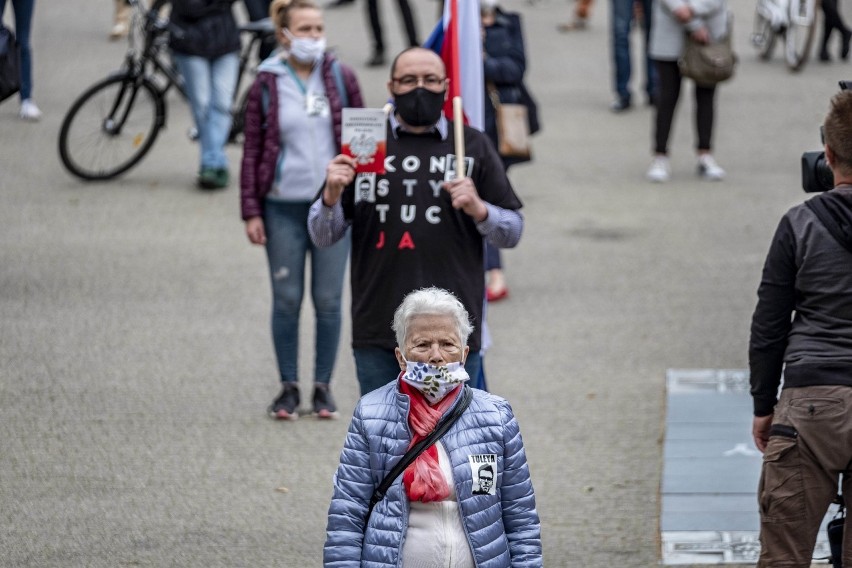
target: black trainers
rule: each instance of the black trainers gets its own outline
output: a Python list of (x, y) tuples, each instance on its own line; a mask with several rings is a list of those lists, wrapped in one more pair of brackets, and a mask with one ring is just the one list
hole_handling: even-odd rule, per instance
[(313, 412), (318, 418), (325, 419), (330, 419), (337, 418), (338, 414), (336, 406), (328, 385), (316, 382), (313, 394)]
[(268, 413), (271, 417), (280, 420), (298, 420), (298, 409), (300, 402), (300, 395), (297, 383), (285, 382), (283, 385), (282, 391), (269, 408)]

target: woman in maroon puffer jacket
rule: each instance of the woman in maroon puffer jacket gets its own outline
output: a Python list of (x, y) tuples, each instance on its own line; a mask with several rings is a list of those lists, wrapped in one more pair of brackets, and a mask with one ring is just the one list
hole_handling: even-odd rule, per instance
[(329, 389), (340, 337), (342, 285), (349, 246), (348, 238), (325, 250), (313, 247), (307, 231), (307, 216), (309, 207), (324, 181), (326, 164), (340, 152), (342, 107), (363, 107), (361, 92), (353, 71), (326, 52), (322, 12), (313, 0), (275, 0), (269, 8), (282, 51), (263, 61), (249, 95), (245, 118), (245, 139), (241, 173), (241, 210), (248, 238), (252, 243), (266, 246), (273, 294), (272, 333), (282, 387), (281, 392), (269, 408), (269, 414), (276, 419), (297, 419), (300, 402), (298, 383), (298, 350), (299, 316), (304, 289), (306, 255), (311, 255), (311, 293), (316, 316), (316, 341), (312, 405), (314, 414), (322, 418), (336, 417), (336, 407)]

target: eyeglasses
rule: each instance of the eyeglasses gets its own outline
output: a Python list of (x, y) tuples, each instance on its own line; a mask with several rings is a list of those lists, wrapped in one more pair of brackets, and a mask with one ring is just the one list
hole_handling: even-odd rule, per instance
[(446, 78), (435, 75), (429, 75), (421, 77), (413, 75), (407, 75), (397, 78), (392, 78), (392, 81), (404, 92), (410, 91), (421, 85), (431, 91), (438, 92), (443, 90)]

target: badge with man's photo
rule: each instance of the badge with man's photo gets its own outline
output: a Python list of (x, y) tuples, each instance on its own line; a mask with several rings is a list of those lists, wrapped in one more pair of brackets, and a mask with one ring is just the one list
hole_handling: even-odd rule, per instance
[(496, 454), (477, 454), (473, 455), (469, 455), (469, 463), (473, 480), (472, 491), (472, 495), (495, 495), (496, 491), (497, 461)]

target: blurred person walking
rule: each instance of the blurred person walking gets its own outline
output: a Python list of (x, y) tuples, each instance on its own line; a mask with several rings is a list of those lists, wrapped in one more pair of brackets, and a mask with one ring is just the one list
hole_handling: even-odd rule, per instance
[(238, 28), (232, 12), (232, 5), (236, 0), (173, 0), (170, 16), (171, 28), (169, 43), (176, 65), (184, 80), (200, 144), (200, 164), (197, 183), (202, 189), (214, 189), (227, 187), (229, 183), (228, 161), (225, 150), (232, 122), (231, 106), (239, 68), (239, 52), (241, 45)]
[[(523, 83), (526, 67), (526, 58), (521, 18), (518, 13), (502, 11), (496, 0), (482, 0), (480, 5), (483, 30), (484, 79), (486, 83), (484, 123), (485, 132), (494, 144), (495, 149), (499, 147), (495, 107), (490, 101), (490, 91), (495, 90), (500, 104), (522, 104), (527, 107), (531, 134), (539, 129), (536, 106)], [(485, 245), (486, 295), (487, 300), (492, 302), (502, 300), (508, 296), (508, 289), (503, 271), (500, 250), (486, 241)], [(528, 161), (531, 158), (523, 158), (500, 156), (506, 172), (512, 164)]]
[(324, 180), (326, 165), (340, 150), (342, 107), (363, 107), (362, 95), (354, 72), (327, 52), (323, 14), (314, 0), (275, 0), (270, 8), (282, 52), (264, 61), (250, 90), (246, 112), (245, 140), (241, 172), (241, 211), (250, 243), (266, 246), (273, 297), (271, 328), (282, 389), (267, 411), (274, 418), (292, 420), (297, 419), (300, 400), (298, 372), (299, 318), (304, 293), (306, 257), (310, 255), (311, 295), (316, 317), (313, 411), (320, 418), (331, 418), (338, 413), (329, 386), (338, 351), (341, 323), (341, 298), (345, 268), (349, 252), (349, 235), (326, 249), (313, 246), (307, 231), (308, 210)]
[[(31, 35), (32, 21), (34, 16), (35, 0), (11, 0), (12, 9), (14, 14), (16, 40), (20, 48), (20, 62), (21, 86), (19, 94), (20, 102), (19, 118), (28, 121), (37, 121), (41, 119), (42, 113), (32, 98), (33, 84), (32, 75), (33, 61), (31, 45)], [(7, 5), (7, 0), (0, 0), (0, 21)]]
[(649, 55), (650, 36), (653, 25), (651, 16), (652, 4), (658, 4), (666, 0), (657, 0), (656, 3), (651, 0), (610, 0), (611, 12), (611, 29), (615, 98), (610, 107), (613, 112), (618, 113), (628, 110), (633, 104), (633, 98), (629, 86), (632, 74), (630, 33), (634, 23), (638, 21), (643, 31), (643, 48), (645, 72), (645, 82), (644, 87), (649, 105), (655, 105), (657, 90), (656, 70)]
[[(729, 32), (729, 16), (726, 0), (658, 0), (654, 5), (650, 52), (659, 78), (659, 85), (654, 126), (654, 158), (645, 176), (652, 182), (664, 182), (670, 180), (669, 139), (683, 79), (678, 66), (678, 59), (683, 51), (685, 33), (691, 34), (696, 41), (703, 43), (721, 41)], [(697, 172), (703, 179), (721, 181), (726, 173), (716, 162), (712, 154), (712, 138), (715, 115), (715, 101), (716, 85), (705, 85), (695, 84), (695, 119), (697, 135)]]
[(831, 60), (831, 56), (828, 50), (828, 44), (833, 31), (836, 30), (841, 34), (841, 46), (839, 52), (840, 59), (847, 62), (850, 49), (850, 42), (852, 39), (852, 32), (844, 21), (839, 6), (839, 0), (821, 0), (820, 5), (824, 14), (823, 25), (823, 29), (819, 57), (820, 61), (827, 62)]

